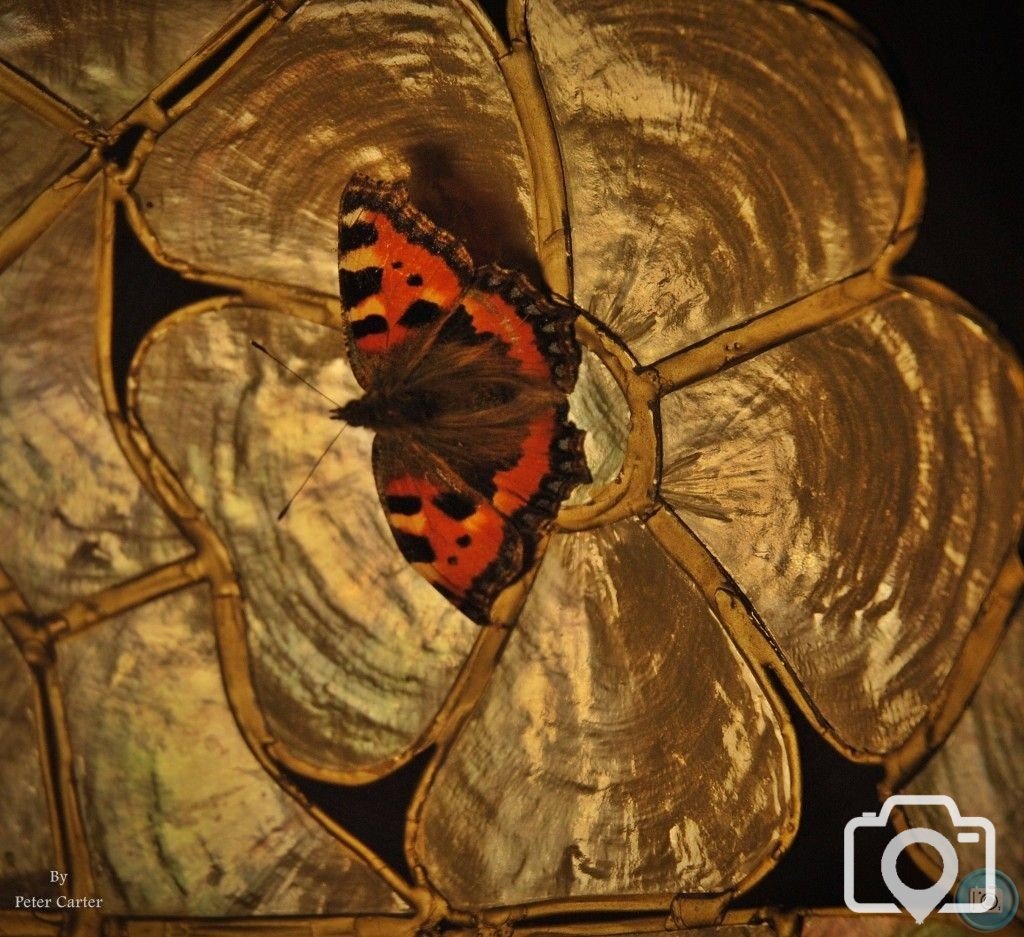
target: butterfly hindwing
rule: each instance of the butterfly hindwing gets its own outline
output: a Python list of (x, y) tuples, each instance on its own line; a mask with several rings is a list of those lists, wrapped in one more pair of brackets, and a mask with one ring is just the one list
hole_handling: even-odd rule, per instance
[(374, 441), (373, 460), (378, 493), (396, 544), (408, 563), (473, 621), (481, 625), (489, 623), (489, 611), (498, 594), (523, 573), (524, 545), (514, 524), (438, 459), (397, 434), (379, 433)]
[(591, 478), (583, 452), (584, 434), (568, 418), (568, 405), (563, 401), (534, 413), (530, 420), (511, 465), (495, 472), (490, 480), (494, 492), (488, 497), (495, 508), (514, 522), (524, 541), (527, 563), (533, 563), (537, 544), (554, 522), (562, 502), (577, 485), (589, 482)]
[(339, 282), (351, 364), (356, 377), (365, 390), (375, 386), (383, 370), (395, 380), (418, 355), (451, 311), (468, 284), (473, 271), (471, 258), (457, 239), (439, 227), (410, 204), (406, 185), (354, 174), (343, 191), (339, 215)]

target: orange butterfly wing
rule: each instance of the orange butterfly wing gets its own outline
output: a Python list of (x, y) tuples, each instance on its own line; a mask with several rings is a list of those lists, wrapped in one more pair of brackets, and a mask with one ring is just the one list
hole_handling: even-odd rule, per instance
[(433, 455), (390, 434), (379, 433), (374, 441), (373, 459), (376, 482), (385, 514), (400, 552), (420, 574), (473, 621), (484, 626), (495, 597), (523, 573), (524, 547), (516, 527)]
[(522, 275), (491, 266), (481, 269), (427, 352), (428, 359), (449, 344), (475, 345), (492, 340), (507, 361), (507, 371), (525, 386), (548, 390), (534, 406), (520, 408), (519, 436), (511, 457), (496, 458), (486, 446), (450, 459), (470, 485), (490, 500), (497, 510), (515, 522), (526, 544), (527, 565), (538, 540), (550, 527), (561, 503), (577, 485), (591, 480), (583, 452), (584, 434), (568, 420), (568, 406), (564, 396), (575, 385), (581, 353), (573, 331), (576, 309), (542, 296)]
[(383, 368), (396, 379), (418, 355), (465, 290), (473, 270), (470, 256), (456, 239), (438, 227), (411, 205), (405, 183), (381, 181), (356, 173), (343, 191), (339, 215), (339, 284), (352, 368), (362, 387), (371, 389)]
[[(380, 418), (373, 450), (374, 472), (381, 503), (399, 549), (412, 566), (475, 622), (486, 625), (494, 599), (538, 562), (538, 548), (565, 497), (590, 477), (583, 455), (583, 434), (568, 419), (566, 396), (575, 383), (581, 353), (572, 327), (578, 310), (543, 296), (521, 275), (491, 266), (475, 271), (464, 247), (410, 204), (405, 185), (356, 174), (343, 192), (340, 213), (339, 272), (350, 363), (362, 387), (380, 403), (402, 399), (402, 418)], [(410, 425), (409, 410), (423, 411), (419, 425)]]

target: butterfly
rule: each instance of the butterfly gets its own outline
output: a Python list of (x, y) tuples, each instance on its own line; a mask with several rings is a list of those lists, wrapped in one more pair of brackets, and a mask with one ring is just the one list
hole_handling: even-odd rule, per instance
[(565, 497), (591, 478), (583, 452), (584, 433), (569, 421), (566, 395), (574, 388), (582, 353), (574, 332), (576, 308), (537, 291), (522, 274), (493, 265), (476, 268), (464, 246), (410, 203), (407, 184), (353, 174), (342, 194), (339, 213), (339, 279), (349, 363), (364, 395), (331, 411), (332, 418), (375, 431), (371, 460), (380, 501), (398, 549), (412, 566), (471, 620), (485, 626), (498, 595), (537, 565), (542, 544)]

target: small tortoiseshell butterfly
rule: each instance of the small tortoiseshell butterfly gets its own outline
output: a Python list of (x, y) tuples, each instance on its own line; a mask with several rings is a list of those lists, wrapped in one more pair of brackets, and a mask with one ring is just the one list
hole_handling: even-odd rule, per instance
[(375, 430), (373, 465), (378, 493), (396, 543), (411, 565), (474, 622), (487, 625), (497, 595), (535, 566), (542, 537), (550, 529), (562, 501), (590, 476), (583, 453), (583, 433), (569, 421), (566, 396), (575, 385), (581, 354), (573, 329), (576, 309), (542, 295), (520, 274), (491, 265), (476, 269), (464, 246), (410, 204), (406, 185), (355, 174), (347, 184), (340, 203), (340, 287), (351, 369), (366, 395), (332, 411), (332, 418)]

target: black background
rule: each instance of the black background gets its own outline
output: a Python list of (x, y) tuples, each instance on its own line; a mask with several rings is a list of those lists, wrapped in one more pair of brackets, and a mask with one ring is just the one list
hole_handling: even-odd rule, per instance
[(844, 0), (840, 5), (881, 41), (886, 64), (896, 81), (908, 114), (916, 126), (923, 145), (928, 186), (924, 218), (915, 244), (901, 266), (904, 272), (930, 276), (945, 283), (988, 315), (1021, 351), (1024, 347), (1021, 308), (1024, 267), (1021, 215), (1021, 174), (1024, 161), (1021, 126), (1024, 116), (1024, 3), (1016, 0)]

